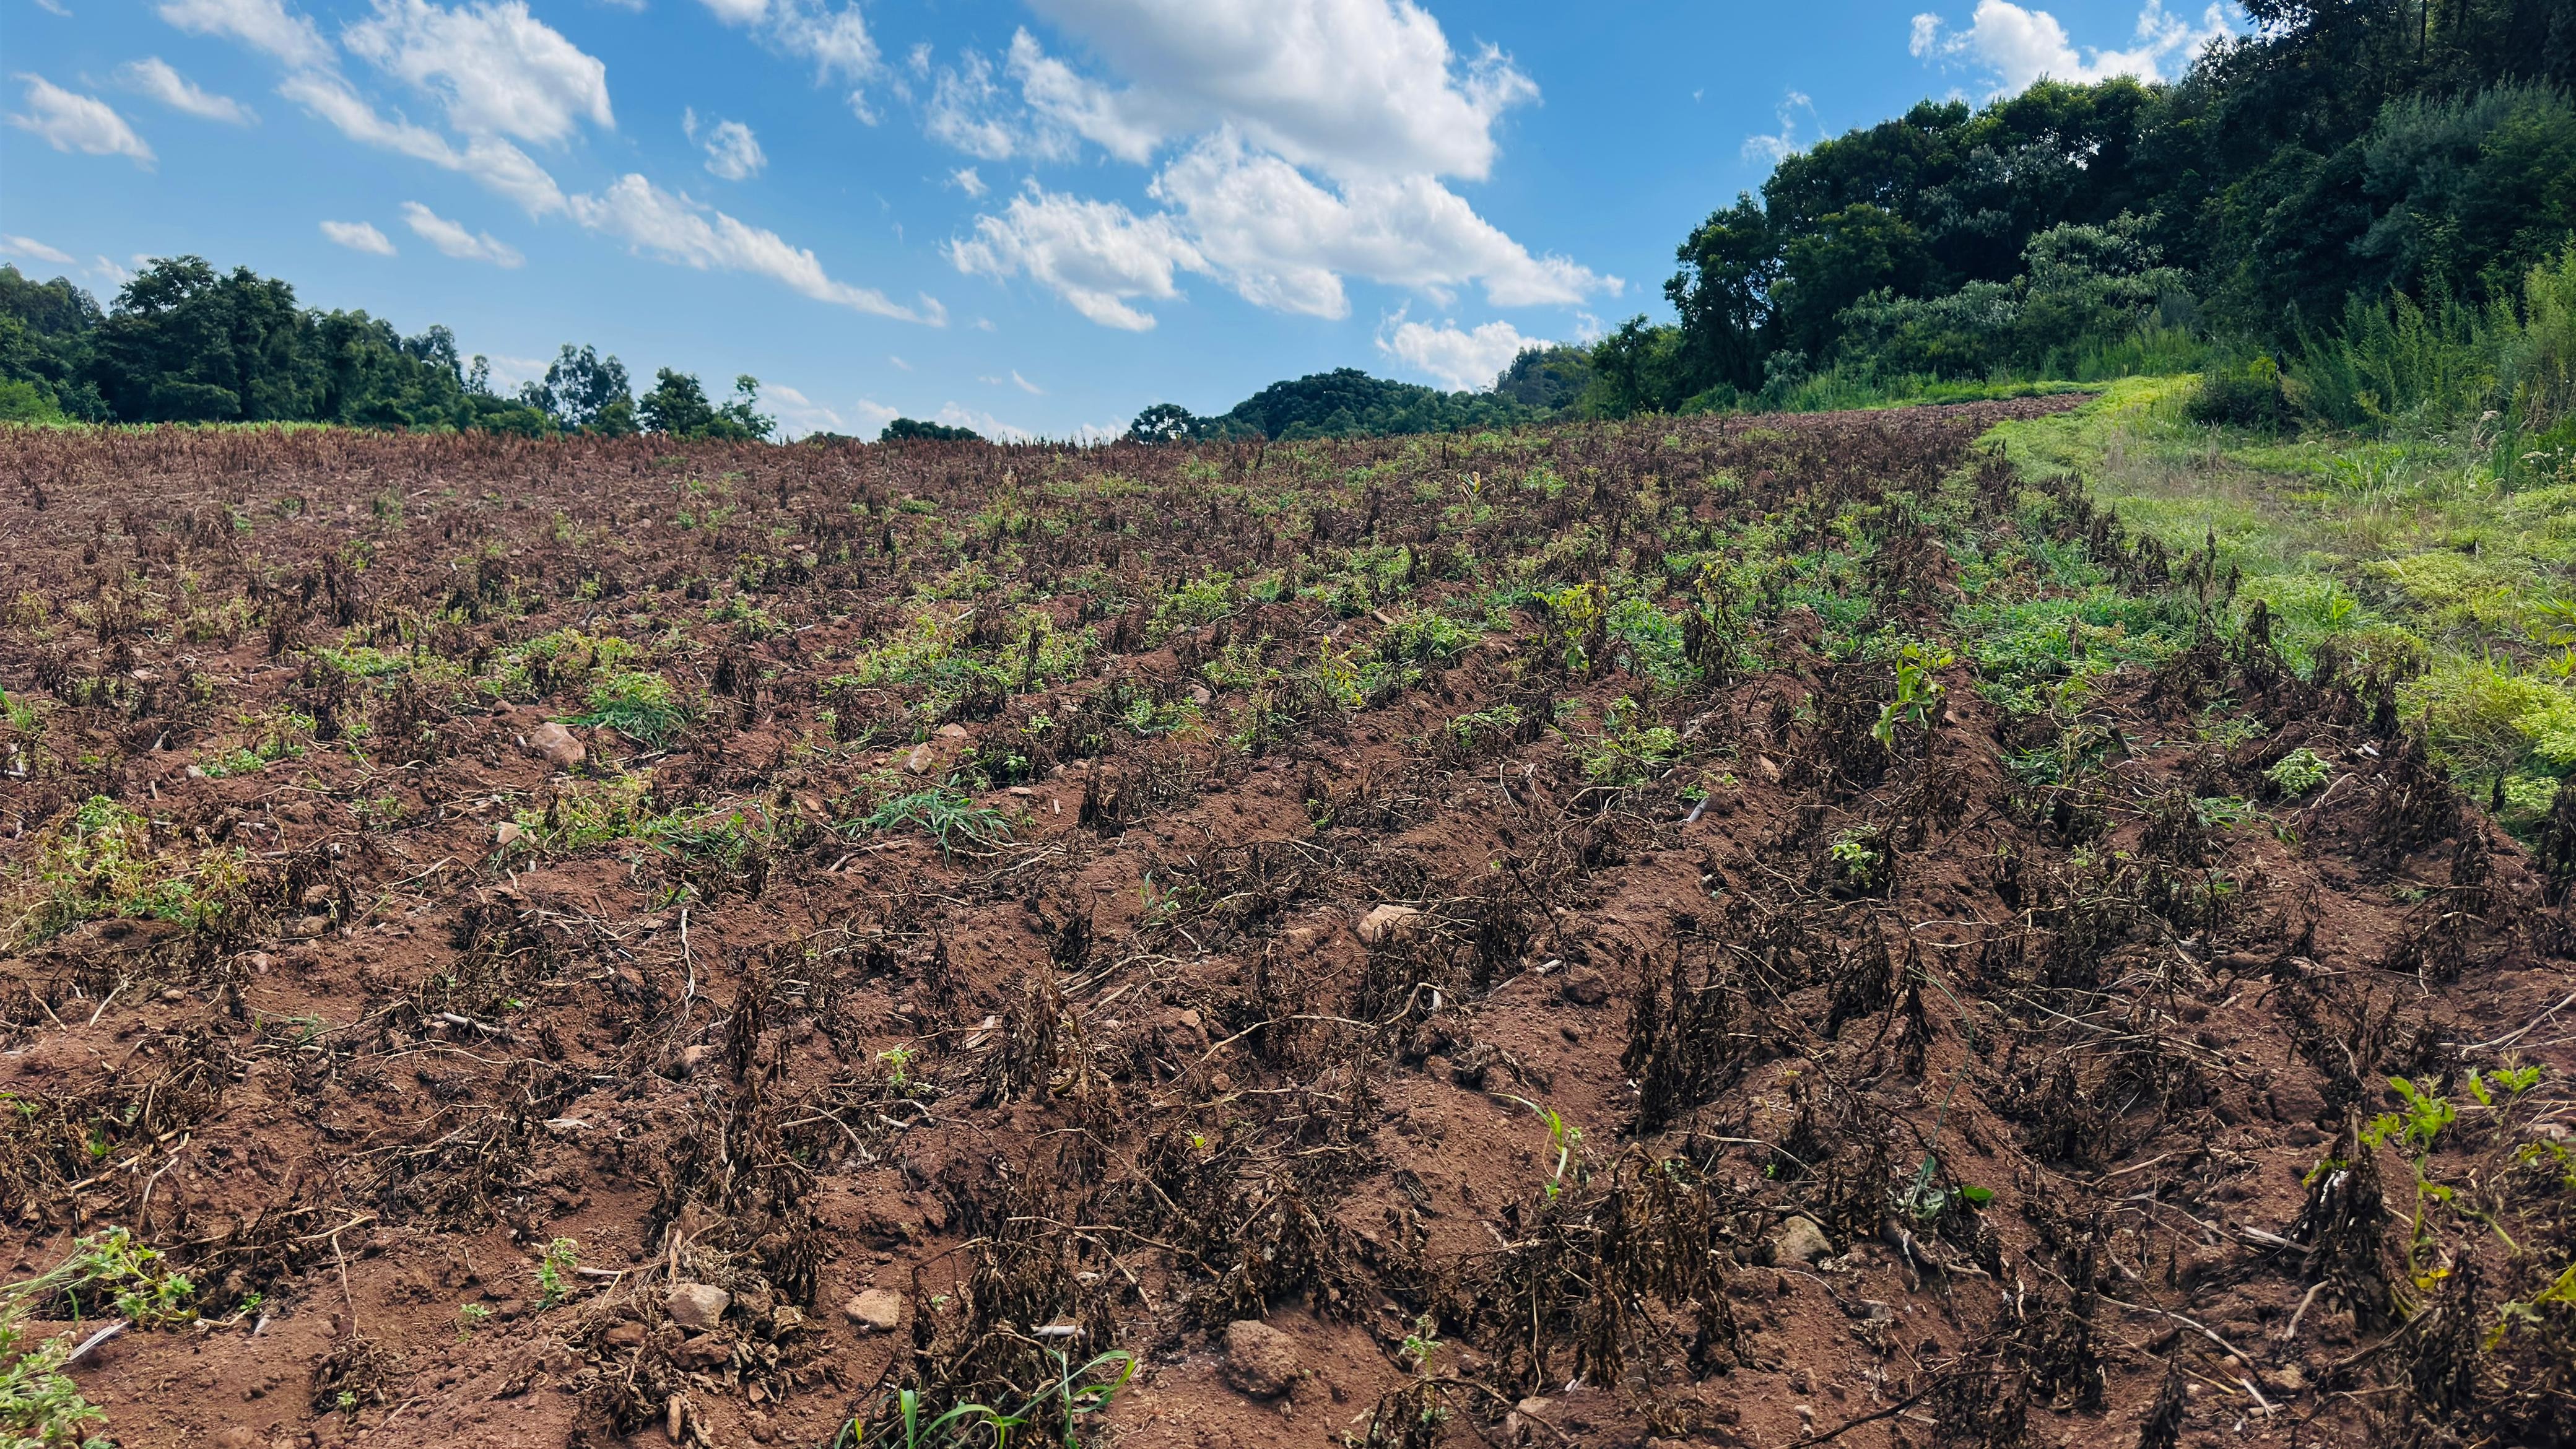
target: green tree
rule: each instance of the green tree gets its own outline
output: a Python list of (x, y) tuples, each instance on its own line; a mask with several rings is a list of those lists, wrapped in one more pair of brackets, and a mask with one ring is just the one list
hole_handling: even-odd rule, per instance
[(902, 417), (890, 421), (880, 432), (879, 442), (926, 441), (982, 441), (981, 436), (970, 429)]
[(128, 422), (309, 420), (319, 414), (329, 381), (311, 321), (298, 309), (291, 285), (238, 268), (224, 275), (196, 256), (155, 260), (121, 289), (115, 306), (95, 335), (95, 380), (117, 418)]
[(1176, 404), (1165, 402), (1151, 405), (1141, 411), (1131, 423), (1127, 436), (1131, 441), (1152, 444), (1186, 441), (1197, 432), (1200, 420), (1186, 409)]
[(612, 355), (603, 360), (592, 346), (564, 343), (536, 390), (544, 409), (566, 430), (587, 432), (605, 436), (623, 436), (637, 431), (636, 407), (627, 373), (621, 361)]
[(697, 377), (664, 367), (656, 372), (656, 386), (636, 403), (635, 410), (647, 431), (691, 439), (707, 438), (753, 440), (767, 437), (775, 429), (775, 420), (758, 412), (758, 381), (745, 374), (736, 378), (734, 400), (720, 407), (710, 403)]
[(1525, 347), (1495, 382), (1493, 391), (1501, 397), (1543, 413), (1559, 413), (1578, 404), (1593, 378), (1593, 362), (1589, 348), (1561, 345)]

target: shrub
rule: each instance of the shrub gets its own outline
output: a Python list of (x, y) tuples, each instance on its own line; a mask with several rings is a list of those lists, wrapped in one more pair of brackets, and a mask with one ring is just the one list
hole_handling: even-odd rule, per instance
[(2259, 357), (2235, 367), (2213, 369), (2203, 374), (2201, 384), (2186, 406), (2193, 421), (2262, 430), (2277, 429), (2288, 417), (2287, 401), (2278, 367), (2269, 357)]

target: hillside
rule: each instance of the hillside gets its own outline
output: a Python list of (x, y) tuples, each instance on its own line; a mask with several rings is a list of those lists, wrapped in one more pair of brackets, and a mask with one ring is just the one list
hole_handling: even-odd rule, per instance
[(5, 584), (7, 958), (0, 973), (0, 1171), (22, 1277), (88, 1250), (10, 1304), (39, 1321), (129, 1321), (70, 1372), (124, 1442), (840, 1443), (979, 1402), (1093, 1444), (1473, 1444), (2555, 1443), (2576, 1416), (2568, 1160), (2571, 830), (2526, 849), (2473, 806), (2402, 727), (2401, 677), (2284, 628), (2215, 551), (2165, 545), (2183, 515), (2128, 525), (2067, 464), (2146, 501), (2146, 479), (2103, 462), (2130, 396), (1833, 415), (1662, 420), (1402, 439), (1064, 449), (918, 441), (896, 448), (255, 432), (0, 434)]

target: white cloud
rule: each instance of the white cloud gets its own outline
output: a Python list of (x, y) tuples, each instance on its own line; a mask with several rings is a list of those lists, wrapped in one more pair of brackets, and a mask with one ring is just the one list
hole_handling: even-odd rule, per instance
[(1030, 190), (949, 249), (961, 271), (1034, 277), (1102, 325), (1142, 330), (1154, 320), (1134, 302), (1176, 297), (1175, 271), (1210, 274), (1258, 306), (1336, 318), (1349, 315), (1345, 277), (1421, 290), (1445, 302), (1453, 288), (1476, 282), (1495, 305), (1561, 304), (1620, 289), (1620, 282), (1560, 257), (1537, 257), (1480, 216), (1440, 178), (1488, 176), (1499, 149), (1493, 132), (1506, 109), (1536, 100), (1537, 87), (1494, 48), (1462, 59), (1435, 20), (1413, 0), (1033, 0), (1037, 8), (1117, 75), (1114, 82), (1089, 77), (1050, 55), (1025, 29), (1014, 34), (1007, 67), (1021, 94), (1012, 106), (978, 56), (942, 73), (925, 119), (933, 137), (986, 159), (1069, 155), (1086, 143), (1140, 166), (1178, 146), (1147, 190), (1163, 210), (1139, 217), (1122, 205)]
[(191, 34), (224, 36), (242, 42), (294, 67), (328, 65), (332, 52), (310, 19), (288, 10), (282, 0), (167, 0), (156, 8), (163, 21)]
[(847, 432), (848, 428), (840, 414), (831, 408), (814, 402), (796, 388), (777, 384), (765, 384), (761, 400), (779, 423), (779, 439), (784, 442), (820, 431)]
[(1047, 56), (1026, 29), (1016, 31), (1010, 50), (1010, 71), (1020, 84), (1023, 98), (1042, 126), (1064, 130), (1093, 142), (1117, 158), (1139, 165), (1147, 163), (1164, 136), (1156, 121), (1136, 113), (1140, 108), (1131, 94), (1122, 95), (1075, 73), (1067, 64)]
[(474, 233), (461, 224), (439, 216), (418, 202), (405, 202), (402, 207), (407, 227), (443, 254), (455, 259), (485, 262), (507, 269), (518, 268), (525, 259), (517, 250), (486, 233)]
[(377, 0), (374, 16), (349, 27), (344, 36), (349, 50), (442, 102), (452, 124), (471, 135), (508, 135), (542, 145), (568, 140), (584, 119), (606, 130), (615, 127), (602, 63), (532, 16), (522, 0), (507, 0), (448, 9), (419, 0)]
[[(1538, 98), (1535, 84), (1491, 47), (1461, 63), (1435, 18), (1410, 0), (1036, 0), (1036, 7), (1132, 84), (1107, 113), (1132, 134), (1182, 134), (1230, 124), (1253, 144), (1339, 177), (1414, 172), (1482, 179), (1498, 151), (1491, 131), (1503, 110)], [(1125, 154), (1103, 137), (1084, 133), (1114, 154)]]
[(1349, 312), (1340, 277), (1346, 273), (1389, 285), (1431, 290), (1478, 281), (1494, 306), (1574, 303), (1622, 284), (1561, 257), (1538, 258), (1473, 212), (1467, 202), (1426, 174), (1362, 179), (1330, 192), (1280, 158), (1248, 152), (1231, 136), (1220, 132), (1172, 164), (1151, 185), (1149, 194), (1175, 208), (1199, 254), (1240, 294), (1259, 305), (1338, 319)]
[(880, 428), (902, 414), (900, 409), (879, 403), (869, 398), (861, 397), (854, 406), (854, 410), (861, 418), (865, 427), (872, 430)]
[(814, 300), (897, 319), (944, 326), (944, 311), (935, 300), (923, 296), (917, 309), (896, 305), (875, 289), (855, 287), (830, 278), (812, 251), (794, 247), (777, 235), (658, 188), (641, 175), (629, 173), (597, 195), (576, 195), (569, 200), (572, 214), (584, 227), (624, 240), (634, 249), (701, 270), (741, 271), (769, 277)]
[(22, 73), (17, 77), (26, 83), (28, 113), (9, 115), (9, 123), (44, 138), (55, 150), (99, 155), (125, 155), (148, 168), (154, 160), (153, 152), (115, 110), (96, 98), (64, 90), (35, 75)]
[(985, 57), (969, 52), (958, 67), (940, 69), (925, 113), (927, 134), (942, 143), (988, 161), (1004, 161), (1022, 150), (1040, 150), (1038, 140), (1015, 128), (1006, 112), (1000, 88), (994, 83), (992, 65)]
[(58, 249), (31, 238), (10, 234), (0, 234), (0, 249), (33, 260), (58, 265), (71, 265), (75, 263), (74, 257)]
[(888, 359), (889, 363), (898, 369), (906, 372), (914, 370), (912, 365), (900, 356), (889, 354)]
[(59, 17), (70, 18), (73, 13), (57, 0), (33, 0), (36, 5), (49, 13)]
[(338, 245), (357, 251), (383, 256), (396, 255), (395, 246), (381, 231), (369, 223), (322, 220), (320, 230), (327, 239)]
[(1745, 161), (1764, 159), (1776, 164), (1799, 150), (1797, 113), (1804, 109), (1811, 124), (1816, 120), (1812, 99), (1802, 92), (1789, 90), (1774, 112), (1781, 129), (1777, 134), (1756, 134), (1746, 137), (1739, 152)]
[(91, 265), (85, 269), (89, 274), (100, 278), (112, 286), (121, 288), (134, 274), (105, 255), (95, 255)]
[(968, 167), (955, 170), (950, 175), (948, 183), (972, 198), (980, 198), (988, 193), (989, 187), (980, 176), (975, 168)]
[(461, 152), (441, 135), (404, 120), (381, 117), (337, 77), (317, 72), (303, 72), (290, 77), (278, 87), (278, 94), (298, 104), (360, 143), (402, 154), (469, 177), (536, 216), (562, 210), (567, 202), (551, 175), (509, 141), (489, 136), (472, 137)]
[(2179, 75), (2207, 47), (2237, 32), (2243, 23), (2241, 9), (2226, 0), (2208, 5), (2197, 28), (2164, 10), (2162, 0), (2146, 0), (2133, 29), (2134, 46), (2124, 50), (2076, 47), (2064, 26), (2049, 11), (2027, 9), (2008, 0), (1980, 0), (1967, 30), (1951, 32), (1937, 13), (1916, 14), (1910, 22), (1909, 51), (1918, 58), (1948, 67), (1965, 66), (1986, 72), (1996, 94), (2016, 94), (2042, 78), (2088, 83), (2122, 75), (2148, 81)]
[(1022, 273), (1055, 291), (1087, 319), (1106, 326), (1142, 332), (1155, 326), (1154, 316), (1127, 305), (1129, 299), (1171, 300), (1179, 295), (1174, 278), (1176, 270), (1206, 271), (1207, 263), (1167, 216), (1138, 217), (1122, 205), (1046, 192), (1033, 181), (1010, 201), (1001, 217), (979, 216), (973, 236), (949, 244), (949, 257), (961, 272), (1003, 278)]
[(741, 181), (757, 174), (765, 167), (766, 157), (749, 125), (734, 121), (720, 121), (707, 128), (704, 140), (700, 139), (700, 123), (693, 110), (684, 111), (684, 129), (692, 141), (698, 142), (706, 153), (705, 169), (722, 180)]
[(855, 3), (846, 3), (836, 12), (818, 0), (702, 0), (708, 10), (726, 24), (756, 32), (770, 47), (814, 63), (817, 84), (836, 79), (853, 87), (847, 101), (862, 120), (873, 121), (860, 86), (881, 74), (881, 56)]
[(186, 114), (235, 125), (250, 125), (257, 119), (241, 102), (203, 90), (156, 56), (122, 65), (116, 75), (125, 86)]
[(1522, 336), (1510, 322), (1497, 320), (1465, 331), (1446, 321), (1438, 326), (1405, 320), (1400, 312), (1375, 340), (1377, 348), (1421, 375), (1431, 377), (1452, 390), (1482, 390), (1490, 387), (1524, 348), (1548, 346), (1547, 340)]
[(1046, 396), (1046, 390), (1031, 382), (1015, 370), (1011, 370), (1009, 374), (1010, 381), (1026, 393), (1038, 396)]

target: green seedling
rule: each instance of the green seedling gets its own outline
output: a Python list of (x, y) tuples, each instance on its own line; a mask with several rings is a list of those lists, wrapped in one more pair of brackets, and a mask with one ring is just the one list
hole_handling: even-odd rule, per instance
[(570, 1296), (578, 1264), (578, 1243), (571, 1238), (555, 1238), (548, 1244), (537, 1266), (536, 1274), (539, 1291), (537, 1306), (541, 1311), (557, 1306)]
[(1580, 1147), (1583, 1132), (1552, 1109), (1515, 1095), (1504, 1098), (1530, 1110), (1547, 1127), (1549, 1148), (1557, 1155), (1550, 1180), (1543, 1189), (1546, 1198), (1552, 1202), (1560, 1195), (1568, 1172)]

